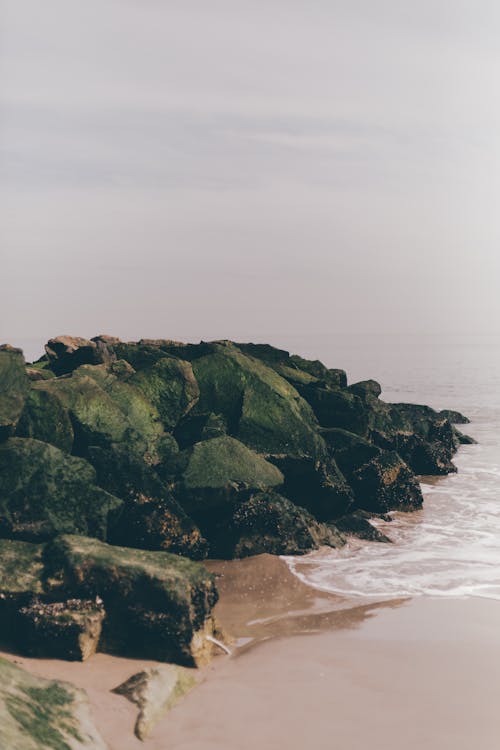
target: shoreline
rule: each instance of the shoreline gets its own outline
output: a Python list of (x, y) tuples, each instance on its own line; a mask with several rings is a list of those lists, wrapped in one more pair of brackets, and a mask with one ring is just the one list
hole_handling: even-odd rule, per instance
[(268, 555), (234, 561), (209, 561), (205, 565), (216, 574), (220, 597), (215, 613), (221, 626), (235, 637), (232, 656), (218, 656), (207, 666), (198, 671), (200, 684), (162, 719), (144, 743), (132, 734), (138, 710), (130, 701), (109, 691), (135, 673), (158, 662), (116, 657), (100, 652), (84, 663), (20, 657), (11, 653), (1, 654), (34, 674), (68, 681), (87, 690), (95, 723), (111, 750), (245, 750), (259, 746), (271, 750), (286, 747), (300, 750), (311, 743), (316, 750), (340, 743), (352, 750), (369, 746), (389, 750), (421, 747), (423, 742), (432, 750), (469, 750), (476, 743), (484, 750), (496, 750), (500, 736), (500, 721), (496, 720), (495, 695), (490, 689), (500, 678), (500, 603), (493, 600), (420, 597), (363, 603), (312, 589), (292, 574), (282, 559)]

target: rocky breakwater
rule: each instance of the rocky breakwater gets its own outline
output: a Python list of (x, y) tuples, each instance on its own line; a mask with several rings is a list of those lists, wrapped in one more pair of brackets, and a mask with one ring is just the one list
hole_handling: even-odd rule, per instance
[(378, 383), (370, 381), (348, 385), (346, 373), (269, 346), (221, 341), (194, 345), (157, 339), (126, 343), (105, 335), (90, 340), (62, 336), (49, 341), (43, 358), (26, 366), (22, 352), (6, 345), (0, 349), (0, 634), (26, 653), (84, 660), (98, 648), (192, 666), (208, 658), (219, 635), (212, 613), (217, 597), (214, 579), (198, 561), (208, 556), (227, 559), (262, 553), (301, 554), (323, 545), (342, 546), (346, 532), (385, 542), (370, 523), (370, 517), (395, 510), (412, 511), (423, 504), (417, 474), (443, 474), (456, 470), (451, 460), (460, 443), (468, 440), (452, 423), (467, 421), (457, 412), (437, 412), (425, 406), (384, 403)]

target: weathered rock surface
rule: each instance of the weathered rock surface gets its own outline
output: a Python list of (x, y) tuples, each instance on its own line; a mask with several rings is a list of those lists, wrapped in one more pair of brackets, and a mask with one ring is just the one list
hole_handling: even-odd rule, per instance
[(15, 621), (16, 628), (15, 639), (18, 646), (25, 654), (47, 658), (55, 658), (84, 661), (94, 654), (98, 648), (105, 614), (102, 602), (98, 598), (93, 600), (71, 599), (60, 602), (44, 602), (36, 598), (28, 604), (19, 608)]
[(25, 369), (24, 357), (21, 351), (8, 345), (1, 345), (0, 350), (0, 442), (13, 435), (24, 407), (24, 403), (29, 389), (29, 381)]
[[(322, 546), (340, 547), (346, 542), (337, 530), (319, 522), (306, 510), (296, 505), (285, 497), (273, 492), (262, 492), (254, 495), (247, 501), (237, 507), (229, 524), (222, 536), (219, 551), (222, 557), (235, 557), (239, 558), (257, 554), (268, 553), (280, 555), (291, 555), (302, 554)], [(230, 536), (232, 543), (230, 548), (224, 546)]]
[(69, 597), (87, 599), (102, 598), (106, 614), (103, 633), (105, 648), (142, 657), (175, 662), (189, 667), (202, 662), (212, 653), (212, 644), (206, 637), (214, 633), (216, 626), (210, 613), (218, 598), (213, 576), (201, 565), (179, 556), (163, 552), (152, 552), (108, 545), (93, 539), (77, 536), (61, 536), (49, 543), (44, 550), (46, 593), (63, 600)]
[(140, 708), (134, 731), (138, 739), (145, 740), (159, 720), (189, 691), (197, 684), (197, 676), (194, 670), (170, 664), (148, 669), (131, 676), (128, 680), (112, 691), (125, 697)]
[(40, 678), (30, 674), (2, 657), (0, 661), (0, 747), (7, 750), (108, 750), (106, 745), (92, 722), (88, 700), (84, 691), (76, 688), (68, 683)]
[(83, 459), (68, 455), (50, 444), (29, 438), (11, 438), (0, 446), (0, 536), (30, 541), (43, 541), (61, 533), (75, 533), (106, 539), (109, 514), (121, 505), (121, 501), (96, 485), (96, 474), (92, 466)]

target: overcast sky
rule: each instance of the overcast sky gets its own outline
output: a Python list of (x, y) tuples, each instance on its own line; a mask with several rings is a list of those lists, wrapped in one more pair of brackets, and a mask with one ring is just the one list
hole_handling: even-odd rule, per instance
[(500, 330), (500, 4), (483, 0), (197, 0), (0, 0), (1, 186), (0, 341), (44, 340), (61, 332), (89, 336), (104, 332), (126, 337), (277, 339), (280, 335), (337, 332), (449, 333)]

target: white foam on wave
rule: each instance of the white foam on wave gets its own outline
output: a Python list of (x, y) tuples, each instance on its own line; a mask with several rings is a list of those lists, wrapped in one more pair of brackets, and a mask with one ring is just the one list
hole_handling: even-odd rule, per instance
[[(422, 486), (425, 501), (423, 510), (410, 514), (394, 513), (392, 522), (377, 521), (376, 526), (394, 541), (393, 545), (355, 541), (340, 550), (321, 550), (300, 558), (284, 557), (292, 572), (305, 583), (317, 589), (344, 596), (381, 599), (414, 596), (463, 597), (475, 596), (500, 600), (500, 471), (498, 441), (489, 439), (484, 445), (468, 446), (460, 451), (457, 461), (459, 473)], [(489, 435), (500, 435), (497, 425), (492, 425)]]

